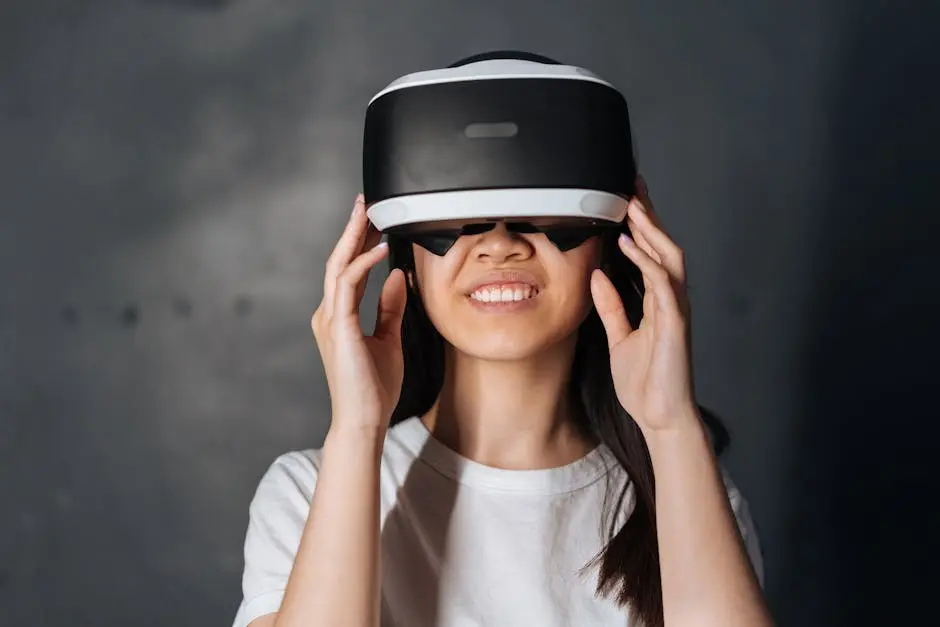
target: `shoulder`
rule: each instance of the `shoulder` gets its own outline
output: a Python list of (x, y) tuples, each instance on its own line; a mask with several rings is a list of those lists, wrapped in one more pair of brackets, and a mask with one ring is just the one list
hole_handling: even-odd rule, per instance
[(280, 455), (270, 464), (259, 480), (248, 509), (249, 525), (246, 541), (246, 550), (264, 551), (267, 542), (278, 537), (298, 542), (301, 531), (305, 523), (316, 485), (322, 453), (318, 448), (288, 452)]
[(295, 495), (299, 497), (305, 497), (308, 502), (315, 488), (323, 453), (322, 449), (308, 449), (287, 452), (278, 456), (265, 471), (258, 484), (253, 503), (268, 497), (278, 495)]
[(733, 513), (746, 550), (761, 586), (764, 584), (764, 570), (763, 555), (759, 538), (757, 525), (752, 515), (748, 501), (733, 480), (729, 471), (721, 466), (721, 471), (731, 507)]
[(242, 578), (243, 598), (234, 622), (235, 627), (243, 627), (256, 618), (278, 611), (301, 537), (316, 483), (322, 452), (311, 449), (288, 452), (280, 455), (270, 464), (260, 479), (249, 507), (249, 519), (244, 545), (244, 568)]
[[(724, 466), (718, 465), (724, 484), (731, 509), (749, 559), (762, 586), (764, 585), (764, 560), (757, 525), (753, 516), (747, 499), (733, 479), (730, 472)], [(619, 520), (624, 521), (632, 514), (635, 503), (635, 496), (632, 491), (632, 484), (626, 474), (625, 470), (617, 464), (615, 460), (611, 462), (609, 474), (619, 485), (627, 487), (627, 498), (624, 503)]]
[[(286, 452), (276, 457), (263, 474), (258, 484), (251, 507), (255, 510), (266, 510), (275, 505), (282, 507), (286, 505), (309, 506), (323, 461), (324, 451), (322, 447)], [(416, 458), (426, 437), (420, 424), (415, 420), (405, 420), (391, 427), (386, 435), (381, 460), (381, 472), (383, 476), (383, 488), (390, 482), (394, 484), (402, 479)]]
[(740, 526), (743, 522), (752, 523), (748, 501), (732, 478), (730, 473), (723, 465), (720, 469), (722, 477), (732, 510), (738, 520)]

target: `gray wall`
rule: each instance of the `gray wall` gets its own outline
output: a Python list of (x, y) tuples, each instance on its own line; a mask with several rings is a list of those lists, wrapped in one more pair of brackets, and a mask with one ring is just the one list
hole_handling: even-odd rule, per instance
[(736, 437), (728, 464), (751, 503), (767, 547), (768, 595), (782, 626), (903, 624), (927, 606), (938, 523), (933, 465), (939, 412), (927, 376), (936, 374), (936, 274), (927, 261), (938, 230), (935, 156), (938, 4), (871, 0), (709, 3), (489, 1), (210, 1), (3, 0), (0, 20), (0, 626), (229, 625), (240, 596), (241, 549), (249, 501), (261, 473), (279, 452), (320, 444), (328, 423), (326, 387), (307, 321), (320, 296), (322, 267), (358, 189), (362, 114), (369, 96), (397, 75), (491, 48), (524, 48), (593, 68), (622, 87), (631, 102), (642, 166), (667, 225), (689, 253), (692, 277), (698, 386), (703, 400), (726, 418)]

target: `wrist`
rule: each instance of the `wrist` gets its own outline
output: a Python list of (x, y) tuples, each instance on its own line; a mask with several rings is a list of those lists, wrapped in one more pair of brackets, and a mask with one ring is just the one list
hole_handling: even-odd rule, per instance
[(697, 407), (692, 407), (681, 412), (668, 421), (670, 426), (656, 429), (641, 429), (647, 444), (651, 457), (655, 456), (658, 452), (677, 446), (682, 447), (703, 443), (710, 449), (710, 434)]
[(332, 450), (341, 449), (347, 454), (359, 455), (366, 454), (380, 456), (384, 446), (384, 441), (387, 430), (387, 426), (377, 425), (344, 425), (338, 421), (331, 424), (324, 441), (324, 448)]

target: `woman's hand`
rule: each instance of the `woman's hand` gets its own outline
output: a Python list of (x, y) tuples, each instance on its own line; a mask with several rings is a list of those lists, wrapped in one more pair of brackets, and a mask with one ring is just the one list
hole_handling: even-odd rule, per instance
[(634, 239), (622, 235), (619, 241), (621, 250), (642, 272), (645, 289), (642, 320), (636, 329), (632, 328), (619, 295), (609, 279), (601, 270), (595, 270), (591, 280), (591, 290), (595, 305), (608, 337), (612, 376), (619, 401), (646, 434), (693, 424), (698, 420), (698, 411), (694, 396), (691, 368), (689, 305), (686, 290), (686, 272), (683, 252), (663, 231), (655, 215), (642, 177), (637, 178), (638, 195), (628, 207), (628, 225)]
[(362, 194), (356, 200), (351, 218), (326, 264), (322, 302), (313, 315), (311, 325), (322, 359), (331, 397), (332, 415), (331, 431), (363, 431), (384, 433), (400, 395), (404, 369), (400, 330), (406, 301), (405, 280), (401, 270), (393, 270), (385, 281), (379, 301), (376, 325), (372, 336), (363, 336), (359, 311), (369, 271), (387, 255), (387, 245), (379, 242), (382, 235), (369, 225)]

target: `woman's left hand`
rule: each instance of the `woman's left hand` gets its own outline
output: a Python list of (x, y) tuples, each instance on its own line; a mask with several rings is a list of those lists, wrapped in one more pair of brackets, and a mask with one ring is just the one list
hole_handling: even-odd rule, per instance
[(608, 277), (600, 270), (595, 270), (591, 279), (591, 291), (596, 308), (605, 328), (608, 339), (613, 380), (618, 400), (646, 434), (685, 426), (698, 419), (698, 409), (694, 397), (691, 362), (690, 310), (686, 289), (686, 271), (683, 252), (664, 231), (655, 215), (642, 177), (637, 177), (637, 197), (629, 203), (627, 222), (634, 239), (624, 236), (619, 239), (620, 249), (642, 272), (645, 289), (642, 320), (635, 330), (628, 320), (622, 300)]

